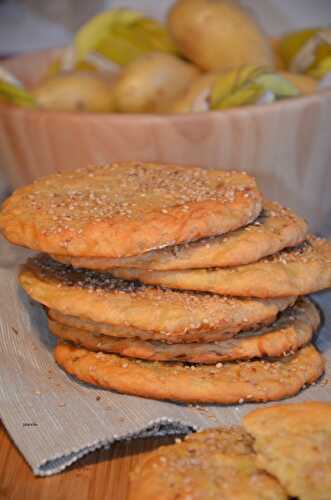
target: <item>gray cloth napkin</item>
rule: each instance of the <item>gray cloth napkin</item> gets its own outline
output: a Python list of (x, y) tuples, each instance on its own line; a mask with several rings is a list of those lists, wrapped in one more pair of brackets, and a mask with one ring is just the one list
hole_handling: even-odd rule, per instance
[[(52, 357), (54, 340), (48, 332), (45, 314), (40, 306), (30, 300), (17, 283), (17, 271), (19, 263), (26, 258), (27, 252), (11, 247), (0, 239), (0, 416), (8, 432), (36, 475), (45, 476), (59, 472), (84, 455), (99, 448), (109, 446), (117, 440), (164, 434), (186, 432), (220, 424), (238, 424), (244, 414), (258, 406), (253, 404), (234, 406), (176, 404), (123, 395), (100, 389), (78, 382), (63, 372), (55, 363)], [(316, 384), (304, 390), (289, 401), (320, 400), (331, 401), (331, 387), (329, 382), (331, 371), (331, 293), (321, 293), (314, 297), (323, 310), (325, 323), (319, 334), (317, 344), (327, 359), (326, 375)]]

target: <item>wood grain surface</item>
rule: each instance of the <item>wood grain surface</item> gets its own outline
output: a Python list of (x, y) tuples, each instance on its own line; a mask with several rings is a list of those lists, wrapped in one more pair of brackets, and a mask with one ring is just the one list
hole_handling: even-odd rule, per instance
[(0, 422), (0, 500), (123, 500), (127, 500), (129, 489), (129, 475), (133, 468), (149, 453), (158, 446), (174, 442), (176, 436), (169, 436), (157, 438), (139, 439), (117, 443), (109, 450), (100, 450), (92, 453), (81, 459), (62, 473), (45, 478), (35, 477)]

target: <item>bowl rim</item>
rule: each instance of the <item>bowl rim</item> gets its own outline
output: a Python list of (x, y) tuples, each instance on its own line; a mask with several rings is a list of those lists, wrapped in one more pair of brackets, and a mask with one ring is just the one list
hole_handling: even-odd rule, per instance
[[(186, 121), (189, 119), (197, 121), (205, 118), (230, 117), (248, 113), (255, 114), (270, 112), (274, 109), (282, 111), (299, 105), (303, 103), (306, 104), (320, 102), (323, 97), (331, 97), (331, 88), (325, 88), (311, 94), (299, 96), (264, 104), (255, 104), (223, 110), (196, 112), (170, 113), (133, 113), (111, 112), (71, 111), (43, 109), (37, 109), (29, 107), (19, 106), (4, 102), (0, 102), (0, 114), (3, 111), (13, 114), (17, 114), (32, 115), (38, 117), (42, 116), (57, 117), (65, 117), (73, 119), (81, 119), (83, 115), (96, 120), (113, 119), (121, 121), (131, 118), (140, 121), (158, 122), (162, 120), (180, 121)], [(12, 61), (17, 61), (26, 59), (26, 57), (35, 57), (49, 53), (56, 53), (64, 47), (55, 47), (40, 50), (23, 52), (15, 54), (1, 60), (0, 66), (5, 66)]]

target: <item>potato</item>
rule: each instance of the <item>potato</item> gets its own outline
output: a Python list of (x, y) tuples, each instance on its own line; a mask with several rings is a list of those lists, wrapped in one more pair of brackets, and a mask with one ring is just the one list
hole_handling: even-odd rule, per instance
[(280, 53), (280, 47), (281, 39), (278, 37), (269, 37), (269, 42), (271, 46), (273, 51), (275, 68), (278, 70), (285, 70), (286, 68), (285, 62), (284, 62)]
[(279, 73), (285, 78), (295, 85), (298, 89), (302, 95), (308, 95), (313, 93), (317, 91), (318, 81), (311, 77), (307, 75), (298, 74), (294, 73), (291, 73), (287, 71), (280, 71)]
[(235, 2), (230, 0), (177, 0), (169, 12), (168, 19), (168, 28), (179, 48), (184, 55), (202, 69), (206, 71), (210, 71), (240, 66), (246, 64), (260, 65), (272, 67), (274, 65), (273, 54), (268, 38), (264, 35), (261, 29), (248, 13)]
[(178, 99), (171, 105), (170, 110), (175, 113), (199, 112), (208, 111), (209, 109), (209, 105), (208, 100), (211, 88), (217, 77), (217, 73), (206, 73), (201, 76), (194, 81), (183, 95)]
[(118, 79), (114, 90), (116, 111), (130, 113), (149, 112), (161, 112), (167, 110), (169, 103), (175, 99), (186, 90), (190, 84), (199, 74), (199, 70), (191, 64), (183, 61), (175, 56), (169, 54), (154, 52), (156, 53), (147, 54), (142, 56), (124, 67)]
[(110, 112), (114, 110), (114, 102), (112, 86), (112, 80), (94, 72), (93, 73), (73, 71), (60, 74), (45, 80), (35, 87), (31, 92), (35, 98), (39, 107), (47, 109), (66, 111), (81, 111), (104, 112)]

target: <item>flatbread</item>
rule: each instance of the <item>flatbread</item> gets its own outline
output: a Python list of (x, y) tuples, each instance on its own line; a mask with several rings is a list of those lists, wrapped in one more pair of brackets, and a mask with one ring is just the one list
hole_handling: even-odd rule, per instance
[(131, 476), (129, 500), (152, 500), (156, 499), (165, 500), (193, 499), (200, 500), (230, 500), (235, 499), (246, 500), (282, 498), (297, 498), (303, 500), (330, 500), (331, 484), (331, 403), (313, 401), (300, 403), (276, 405), (255, 410), (244, 417), (243, 422), (244, 427), (217, 427), (190, 435), (172, 445), (161, 447), (147, 455), (146, 459), (137, 466)]
[(221, 365), (188, 365), (184, 363), (159, 362), (135, 360), (113, 354), (97, 353), (66, 343), (59, 342), (54, 352), (55, 360), (66, 371), (80, 380), (94, 385), (123, 393), (155, 399), (186, 402), (232, 404), (247, 401), (271, 401), (293, 396), (305, 386), (317, 380), (324, 371), (324, 359), (312, 345), (304, 347), (292, 355), (278, 359), (227, 363)]
[(54, 258), (64, 263), (79, 267), (103, 271), (115, 268), (133, 268), (166, 271), (170, 270), (193, 269), (216, 267), (227, 267), (248, 264), (275, 253), (287, 247), (293, 247), (303, 242), (307, 234), (308, 227), (306, 222), (289, 210), (282, 207), (277, 203), (265, 200), (262, 212), (256, 221), (244, 227), (226, 234), (180, 245), (168, 247), (160, 250), (156, 250), (137, 256), (119, 259), (68, 257), (54, 256)]
[[(49, 319), (71, 329), (93, 334), (93, 336), (97, 330), (98, 334), (113, 338), (128, 339), (139, 339), (143, 341), (159, 341), (168, 345), (182, 343), (180, 344), (188, 343), (213, 342), (228, 339), (234, 337), (234, 332), (224, 331), (224, 329), (217, 330), (207, 330), (203, 329), (186, 331), (185, 334), (181, 333), (180, 334), (139, 329), (127, 326), (121, 326), (110, 324), (97, 322), (84, 319), (74, 316), (64, 314), (54, 309), (48, 309), (48, 315)], [(270, 320), (262, 324), (268, 324), (272, 322)]]
[(318, 327), (320, 320), (319, 312), (312, 302), (307, 299), (302, 299), (297, 302), (295, 306), (284, 311), (273, 325), (265, 327), (260, 330), (240, 333), (234, 338), (212, 343), (168, 344), (158, 341), (148, 341), (137, 338), (119, 338), (98, 333), (97, 324), (94, 333), (60, 323), (49, 318), (49, 330), (58, 337), (93, 351), (119, 354), (123, 356), (158, 361), (176, 361), (211, 364), (227, 361), (260, 358), (266, 356), (273, 357), (285, 355), (294, 352), (304, 345), (311, 341), (313, 333)]
[(182, 500), (186, 499), (207, 500), (287, 500), (287, 494), (276, 480), (258, 468), (256, 464), (256, 456), (253, 449), (252, 438), (239, 427), (222, 427), (214, 429), (210, 429), (190, 435), (178, 444), (161, 447), (148, 455), (147, 459), (135, 469), (131, 477), (129, 500)]
[(31, 185), (19, 189), (4, 203), (0, 216), (0, 230), (10, 242), (48, 253), (84, 257), (105, 257), (116, 258), (136, 255), (150, 250), (227, 232), (249, 223), (259, 215), (262, 207), (262, 200), (254, 179), (243, 172), (226, 172), (218, 170), (208, 170), (197, 167), (135, 162), (126, 162), (53, 175), (39, 179)]
[(211, 292), (230, 296), (267, 298), (303, 295), (331, 287), (331, 242), (310, 235), (303, 244), (292, 249), (284, 250), (273, 256), (265, 258), (255, 263), (224, 269), (218, 268), (202, 270), (162, 271), (145, 271), (134, 269), (116, 269), (112, 271), (115, 276), (125, 279), (138, 279), (144, 283), (164, 286), (169, 288)]
[(316, 402), (312, 401), (303, 403), (270, 407), (256, 410), (245, 417), (243, 423), (245, 428), (255, 439), (254, 447), (258, 455), (258, 466), (278, 479), (288, 492), (290, 496), (297, 497), (303, 500), (330, 500), (331, 496), (331, 403)]
[(273, 321), (278, 312), (292, 303), (293, 299), (270, 301), (233, 299), (223, 298), (217, 295), (196, 293), (176, 292), (113, 278), (112, 274), (81, 270), (75, 270), (71, 267), (56, 262), (45, 254), (28, 260), (20, 273), (19, 280), (23, 287), (31, 297), (49, 308), (56, 309), (60, 312), (88, 320), (124, 327), (132, 327), (143, 330), (158, 332), (159, 338), (176, 339), (188, 338), (192, 342), (192, 336), (211, 330), (215, 330), (228, 336), (261, 323)]

